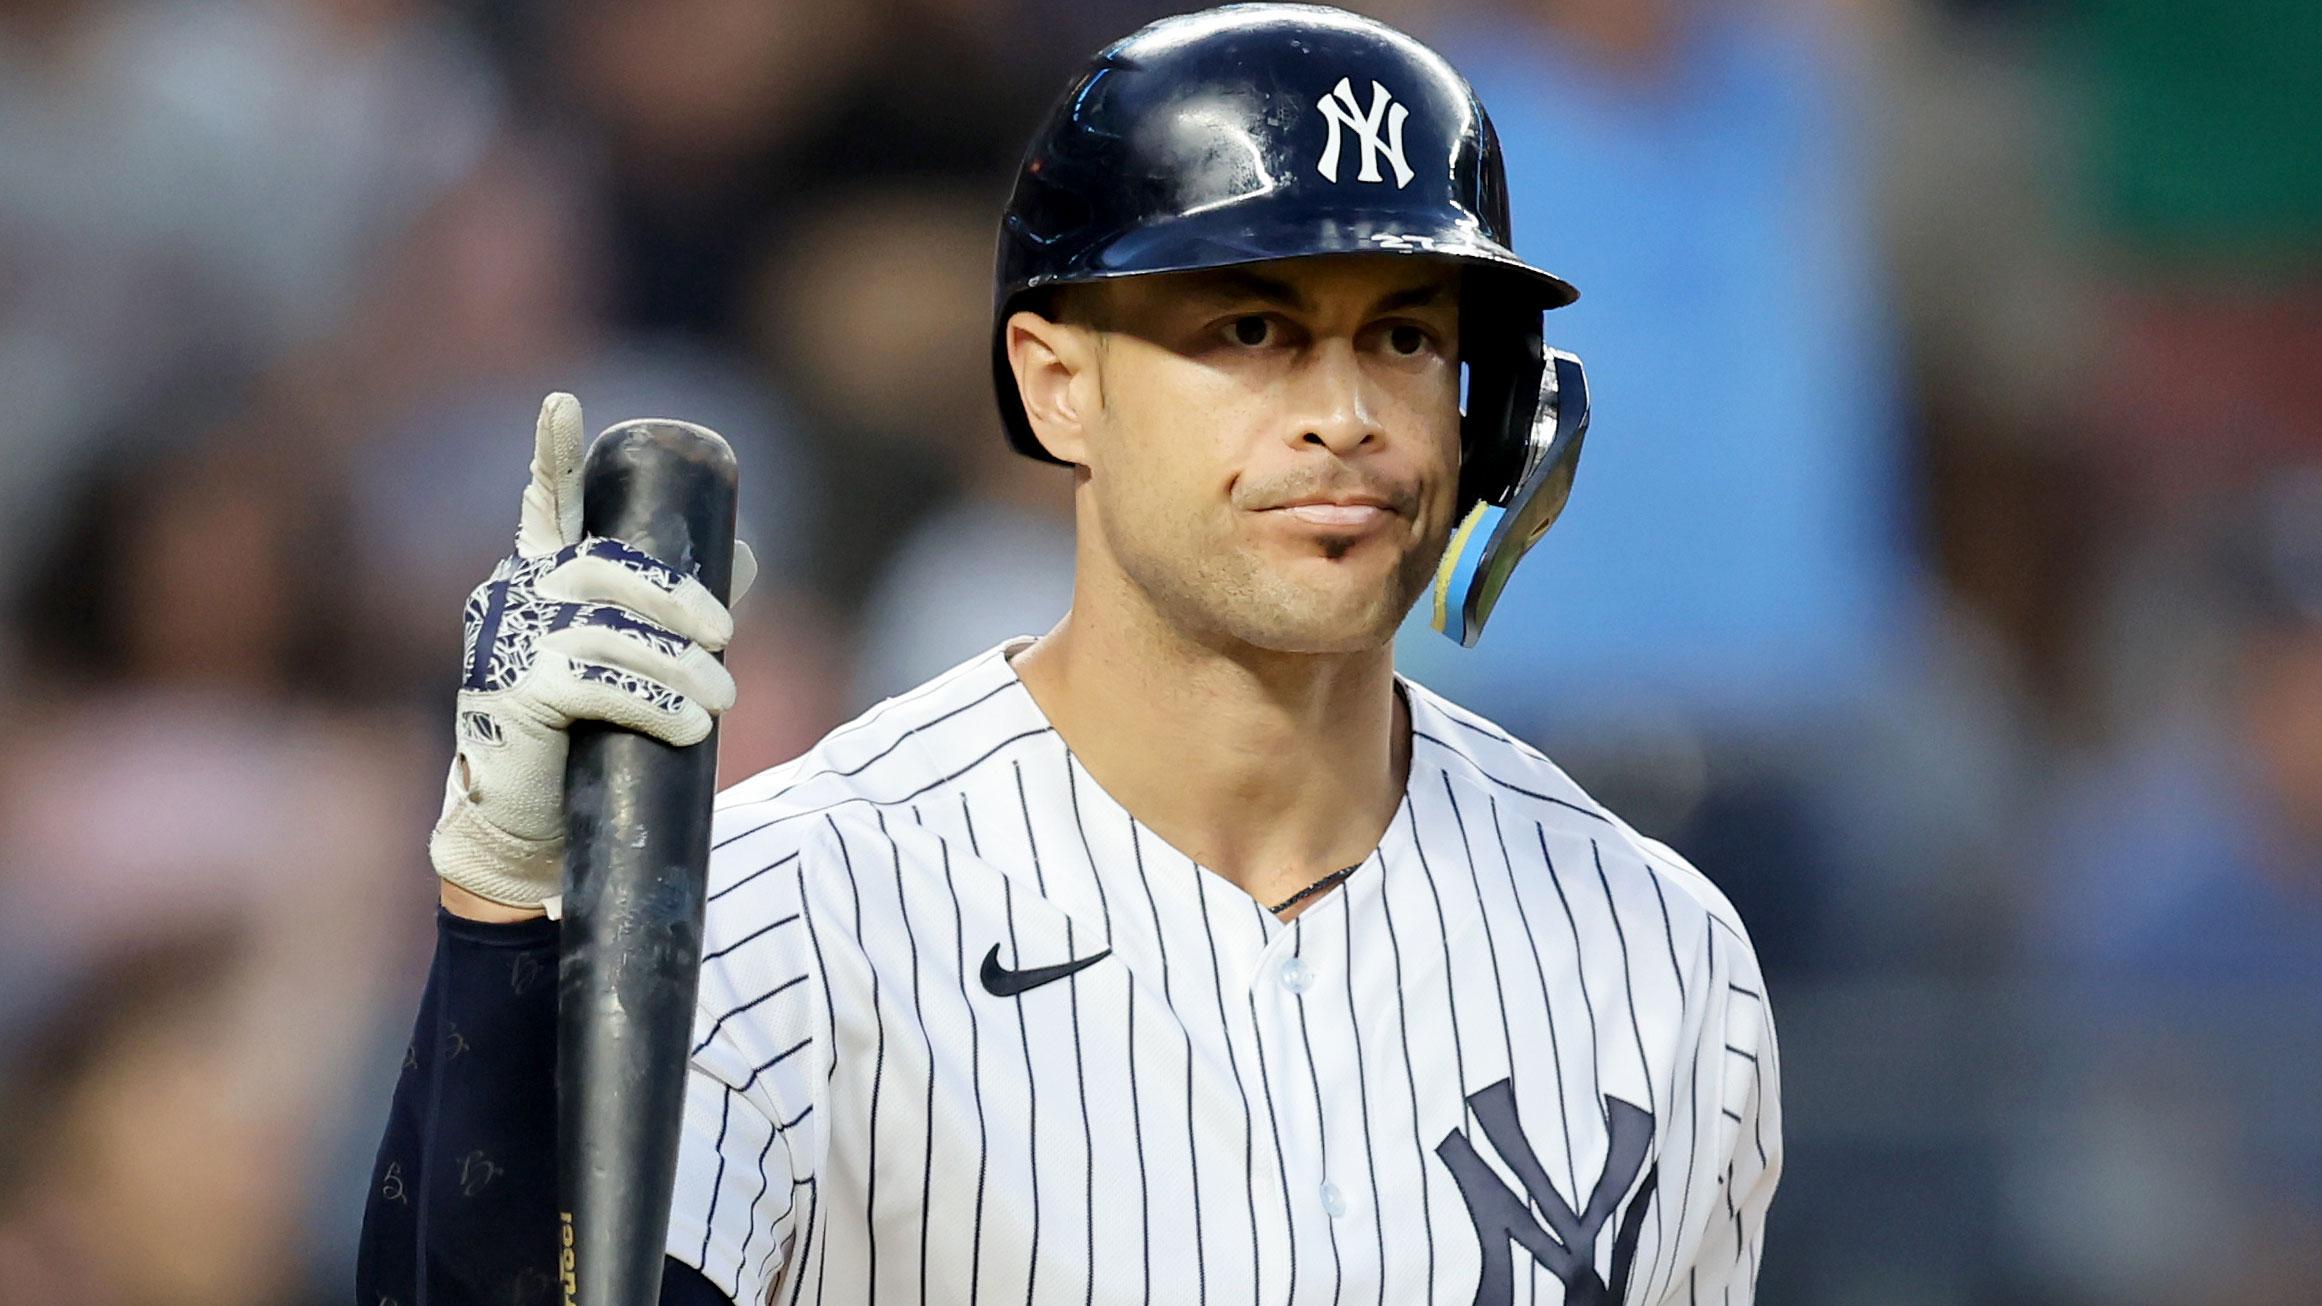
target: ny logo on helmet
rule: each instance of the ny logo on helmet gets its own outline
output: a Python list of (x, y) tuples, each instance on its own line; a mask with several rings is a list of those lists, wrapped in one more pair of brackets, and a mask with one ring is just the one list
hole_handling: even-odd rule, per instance
[(1394, 100), (1382, 83), (1372, 81), (1373, 100), (1367, 114), (1361, 109), (1349, 78), (1342, 78), (1335, 88), (1316, 103), (1330, 127), (1327, 142), (1316, 167), (1327, 181), (1337, 182), (1343, 126), (1359, 134), (1362, 156), (1357, 181), (1383, 182), (1378, 163), (1382, 154), (1393, 167), (1398, 189), (1408, 185), (1415, 175), (1404, 158), (1403, 129), (1409, 110)]

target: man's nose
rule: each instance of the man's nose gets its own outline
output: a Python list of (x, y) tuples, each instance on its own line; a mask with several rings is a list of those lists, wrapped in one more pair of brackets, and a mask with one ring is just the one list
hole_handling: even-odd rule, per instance
[(1382, 437), (1370, 383), (1351, 340), (1329, 338), (1314, 345), (1294, 381), (1296, 399), (1295, 419), (1287, 428), (1293, 439), (1301, 445), (1321, 445), (1342, 456)]

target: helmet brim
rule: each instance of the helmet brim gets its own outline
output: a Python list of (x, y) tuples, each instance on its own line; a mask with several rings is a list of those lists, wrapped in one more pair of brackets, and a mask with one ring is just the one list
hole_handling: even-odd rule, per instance
[(1543, 310), (1573, 303), (1579, 293), (1568, 281), (1528, 264), (1508, 248), (1466, 224), (1415, 229), (1408, 209), (1342, 210), (1316, 220), (1288, 223), (1250, 218), (1236, 204), (1201, 213), (1174, 216), (1133, 228), (1097, 245), (1064, 270), (1027, 280), (1015, 293), (1047, 286), (1159, 273), (1208, 270), (1296, 258), (1351, 254), (1436, 257), (1482, 267), (1505, 276), (1508, 287)]

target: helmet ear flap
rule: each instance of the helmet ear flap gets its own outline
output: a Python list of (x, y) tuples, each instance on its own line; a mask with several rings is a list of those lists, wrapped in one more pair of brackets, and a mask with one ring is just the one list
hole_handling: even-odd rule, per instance
[(1479, 504), (1504, 505), (1526, 471), (1544, 392), (1547, 362), (1540, 309), (1515, 303), (1503, 292), (1496, 293), (1485, 277), (1464, 277), (1460, 330), (1462, 359), (1466, 369), (1466, 400), (1461, 429), (1462, 453), (1458, 514), (1462, 519)]
[(1576, 356), (1543, 348), (1535, 315), (1527, 332), (1522, 323), (1507, 323), (1493, 339), (1504, 352), (1484, 355), (1469, 365), (1469, 404), (1462, 436), (1468, 443), (1462, 466), (1460, 520), (1440, 562), (1433, 591), (1431, 625), (1464, 646), (1473, 646), (1517, 563), (1558, 519), (1567, 501), (1589, 420), (1589, 399), (1584, 370)]

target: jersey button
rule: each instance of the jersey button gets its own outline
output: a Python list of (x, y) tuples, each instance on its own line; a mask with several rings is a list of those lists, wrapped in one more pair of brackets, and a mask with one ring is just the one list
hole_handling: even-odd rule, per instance
[(1280, 977), (1283, 987), (1294, 993), (1303, 993), (1311, 987), (1315, 978), (1313, 968), (1301, 959), (1294, 957), (1285, 962), (1281, 968)]
[(1327, 1214), (1334, 1219), (1344, 1216), (1348, 1208), (1342, 1193), (1335, 1183), (1326, 1181), (1322, 1186), (1321, 1193), (1322, 1204)]

